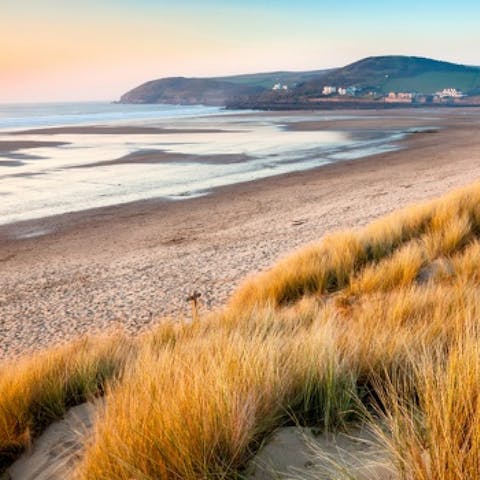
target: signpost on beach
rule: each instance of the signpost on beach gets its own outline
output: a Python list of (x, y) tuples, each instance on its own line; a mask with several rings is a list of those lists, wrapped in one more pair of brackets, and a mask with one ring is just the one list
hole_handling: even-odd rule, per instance
[(187, 301), (191, 301), (192, 315), (192, 322), (195, 323), (197, 322), (199, 318), (198, 311), (198, 301), (201, 296), (201, 293), (194, 291), (188, 298), (187, 296)]

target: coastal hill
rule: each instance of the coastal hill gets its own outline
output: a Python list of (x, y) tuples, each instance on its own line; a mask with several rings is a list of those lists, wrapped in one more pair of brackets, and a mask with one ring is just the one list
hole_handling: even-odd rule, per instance
[(480, 87), (480, 68), (419, 57), (399, 56), (383, 56), (379, 57), (369, 57), (328, 73), (321, 78), (312, 79), (298, 86), (295, 93), (302, 94), (319, 94), (325, 85), (352, 86), (363, 89), (369, 89), (386, 94), (393, 91), (413, 91), (425, 94), (432, 94), (446, 88), (455, 88), (466, 93), (472, 92)]
[(221, 80), (174, 77), (151, 81), (141, 85), (128, 92), (120, 98), (120, 103), (139, 104), (176, 104), (193, 105), (198, 104), (224, 106), (228, 101), (237, 96), (252, 95), (258, 94), (265, 90), (261, 87), (257, 87), (248, 85), (239, 85)]
[(120, 103), (135, 104), (182, 104), (187, 105), (198, 104), (223, 106), (236, 97), (243, 97), (247, 95), (256, 95), (269, 91), (275, 84), (286, 85), (290, 88), (297, 84), (303, 83), (310, 80), (321, 78), (322, 74), (330, 73), (332, 70), (320, 70), (308, 72), (274, 72), (210, 78), (196, 78), (174, 77), (159, 79), (147, 82), (125, 93), (120, 99)]
[[(321, 107), (349, 105), (376, 105), (387, 97), (387, 104), (404, 103), (477, 103), (480, 92), (480, 68), (414, 56), (382, 56), (366, 58), (341, 68), (303, 72), (277, 72), (210, 78), (168, 78), (151, 81), (137, 87), (122, 96), (119, 103), (142, 103), (197, 104), (227, 106), (235, 108), (280, 108), (315, 107), (312, 102), (320, 102)], [(398, 99), (395, 93), (402, 93)]]

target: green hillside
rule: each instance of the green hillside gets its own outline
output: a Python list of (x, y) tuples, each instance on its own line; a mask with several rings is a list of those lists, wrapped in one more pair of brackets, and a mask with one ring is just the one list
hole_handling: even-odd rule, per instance
[(231, 82), (237, 84), (243, 84), (256, 87), (261, 87), (267, 89), (271, 89), (274, 84), (279, 83), (286, 85), (291, 88), (298, 84), (322, 77), (323, 76), (334, 71), (336, 69), (324, 69), (326, 70), (321, 70), (297, 72), (285, 71), (260, 73), (256, 74), (248, 74), (220, 77), (216, 77), (215, 80)]
[(463, 91), (468, 92), (480, 87), (480, 68), (475, 72), (428, 72), (416, 76), (403, 78), (394, 78), (390, 79), (383, 84), (381, 91), (385, 93), (392, 91), (396, 91), (413, 90), (417, 92), (428, 93), (432, 93), (440, 90), (444, 88), (454, 87)]
[(159, 79), (147, 82), (125, 93), (120, 99), (120, 103), (145, 104), (163, 103), (168, 104), (183, 104), (226, 105), (230, 99), (246, 96), (256, 96), (271, 90), (276, 83), (286, 85), (291, 89), (297, 85), (315, 78), (320, 78), (333, 70), (319, 70), (304, 72), (271, 72), (209, 78), (192, 78), (176, 77)]
[(398, 56), (384, 56), (382, 57), (370, 57), (351, 64), (299, 85), (297, 93), (307, 95), (319, 95), (324, 85), (341, 86), (354, 86), (359, 88), (376, 90), (380, 93), (387, 93), (391, 91), (412, 91), (430, 94), (444, 88), (456, 88), (468, 92), (480, 87), (480, 68), (418, 57)]

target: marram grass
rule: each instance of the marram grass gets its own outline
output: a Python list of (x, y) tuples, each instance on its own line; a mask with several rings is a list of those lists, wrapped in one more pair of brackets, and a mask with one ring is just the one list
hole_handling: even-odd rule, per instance
[(347, 428), (350, 422), (367, 415), (389, 451), (389, 460), (399, 478), (411, 480), (453, 480), (480, 478), (480, 320), (480, 185), (474, 185), (434, 201), (395, 213), (359, 230), (336, 233), (281, 260), (275, 267), (244, 282), (223, 309), (210, 313), (194, 324), (166, 323), (133, 340), (89, 339), (83, 348), (64, 347), (3, 367), (0, 376), (0, 453), (9, 459), (49, 422), (62, 415), (67, 407), (92, 395), (105, 394), (105, 401), (73, 477), (83, 480), (110, 479), (236, 479), (262, 443), (279, 426), (294, 422), (329, 429)]
[(95, 396), (102, 394), (106, 380), (114, 377), (119, 374), (131, 350), (130, 341), (120, 336), (111, 337), (90, 337), (34, 355), (0, 365), (0, 471), (31, 443), (33, 437), (52, 421), (62, 418), (69, 407), (82, 403)]

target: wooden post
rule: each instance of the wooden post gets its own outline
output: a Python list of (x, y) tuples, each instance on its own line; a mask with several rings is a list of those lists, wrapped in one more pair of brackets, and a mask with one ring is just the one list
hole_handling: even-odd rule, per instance
[(201, 296), (201, 293), (194, 291), (186, 300), (191, 302), (192, 315), (192, 319), (193, 323), (195, 323), (199, 320), (198, 309), (198, 300)]

